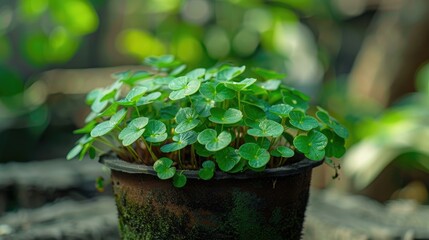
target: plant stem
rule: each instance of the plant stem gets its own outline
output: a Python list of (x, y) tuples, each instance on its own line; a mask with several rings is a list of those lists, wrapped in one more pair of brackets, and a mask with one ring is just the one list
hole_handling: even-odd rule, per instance
[(154, 162), (157, 160), (158, 160), (158, 159), (154, 153), (153, 152), (151, 148), (151, 144), (149, 145), (144, 138), (145, 137), (141, 137), (142, 140), (147, 149), (151, 156)]
[(195, 146), (191, 145), (191, 161), (194, 168), (198, 167), (197, 166), (195, 155), (194, 151), (194, 147)]
[(181, 159), (181, 150), (178, 150), (178, 159), (180, 168), (183, 169), (183, 165)]
[(238, 102), (238, 108), (241, 112), (241, 96), (240, 91), (237, 92), (238, 98), (237, 96)]
[(141, 116), (137, 106), (134, 106), (137, 113), (139, 117)]
[(139, 156), (138, 155), (134, 149), (130, 146), (126, 146), (126, 147), (131, 154), (135, 159), (136, 161), (140, 160)]

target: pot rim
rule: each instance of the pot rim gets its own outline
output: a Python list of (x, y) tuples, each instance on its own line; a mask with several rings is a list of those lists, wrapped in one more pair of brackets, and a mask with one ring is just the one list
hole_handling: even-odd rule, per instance
[[(266, 177), (279, 177), (295, 175), (311, 169), (320, 165), (324, 162), (323, 160), (317, 161), (313, 161), (305, 158), (300, 161), (292, 164), (276, 168), (271, 168), (260, 172), (248, 171), (243, 172), (239, 173), (227, 173), (220, 171), (215, 171), (213, 179), (244, 179)], [(144, 174), (156, 176), (158, 175), (152, 166), (127, 162), (111, 154), (107, 154), (100, 156), (99, 161), (102, 164), (112, 170), (133, 174)], [(193, 179), (200, 179), (198, 174), (199, 170), (178, 170), (181, 172), (188, 178)]]

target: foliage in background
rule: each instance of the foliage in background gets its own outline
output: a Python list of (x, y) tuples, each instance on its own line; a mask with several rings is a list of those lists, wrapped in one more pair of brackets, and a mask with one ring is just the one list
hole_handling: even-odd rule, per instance
[(361, 189), (369, 185), (382, 171), (387, 166), (392, 163), (396, 163), (406, 169), (416, 169), (429, 172), (429, 86), (429, 64), (422, 68), (417, 77), (417, 87), (419, 91), (410, 95), (398, 102), (392, 107), (386, 110), (379, 116), (375, 119), (365, 119), (360, 121), (355, 130), (358, 139), (355, 144), (351, 147), (344, 159), (344, 168), (347, 175), (351, 177), (356, 188)]

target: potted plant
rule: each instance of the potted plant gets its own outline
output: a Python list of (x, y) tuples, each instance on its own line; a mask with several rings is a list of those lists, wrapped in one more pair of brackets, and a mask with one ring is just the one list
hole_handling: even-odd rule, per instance
[(225, 65), (208, 69), (199, 68), (183, 73), (186, 67), (171, 56), (149, 57), (144, 62), (153, 68), (149, 71), (125, 72), (113, 75), (116, 79), (111, 86), (90, 92), (86, 100), (92, 110), (86, 120), (87, 124), (74, 133), (84, 134), (66, 158), (83, 157), (87, 154), (92, 158), (101, 155), (100, 161), (112, 170), (112, 181), (118, 212), (122, 239), (300, 239), (303, 221), (308, 198), (312, 168), (321, 164), (324, 160), (336, 169), (336, 165), (329, 157), (340, 157), (345, 153), (344, 140), (348, 134), (347, 130), (320, 107), (315, 114), (317, 118), (307, 115), (309, 96), (282, 84), (283, 75), (264, 69), (253, 69), (260, 79), (245, 77), (245, 66), (239, 67)]

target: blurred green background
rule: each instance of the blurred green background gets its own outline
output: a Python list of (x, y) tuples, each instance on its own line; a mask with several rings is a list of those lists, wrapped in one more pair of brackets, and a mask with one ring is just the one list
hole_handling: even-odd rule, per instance
[(143, 1), (132, 0), (1, 0), (0, 5), (0, 162), (45, 160), (64, 157), (76, 138), (71, 131), (81, 125), (88, 110), (84, 105), (84, 96), (91, 88), (108, 84), (111, 80), (110, 74), (116, 71), (139, 68), (144, 57), (171, 53), (191, 67), (199, 66), (208, 67), (225, 62), (268, 68), (287, 74), (285, 82), (311, 95), (314, 103), (327, 109), (351, 130), (352, 135), (348, 141), (351, 150), (342, 160), (341, 181), (330, 181), (331, 170), (322, 168), (316, 171), (313, 184), (321, 188), (331, 185), (347, 191), (358, 191), (381, 201), (397, 198), (411, 198), (423, 203), (428, 203), (429, 169), (429, 68), (426, 64), (429, 58), (429, 2), (423, 0), (405, 1), (357, 0), (150, 0)]

